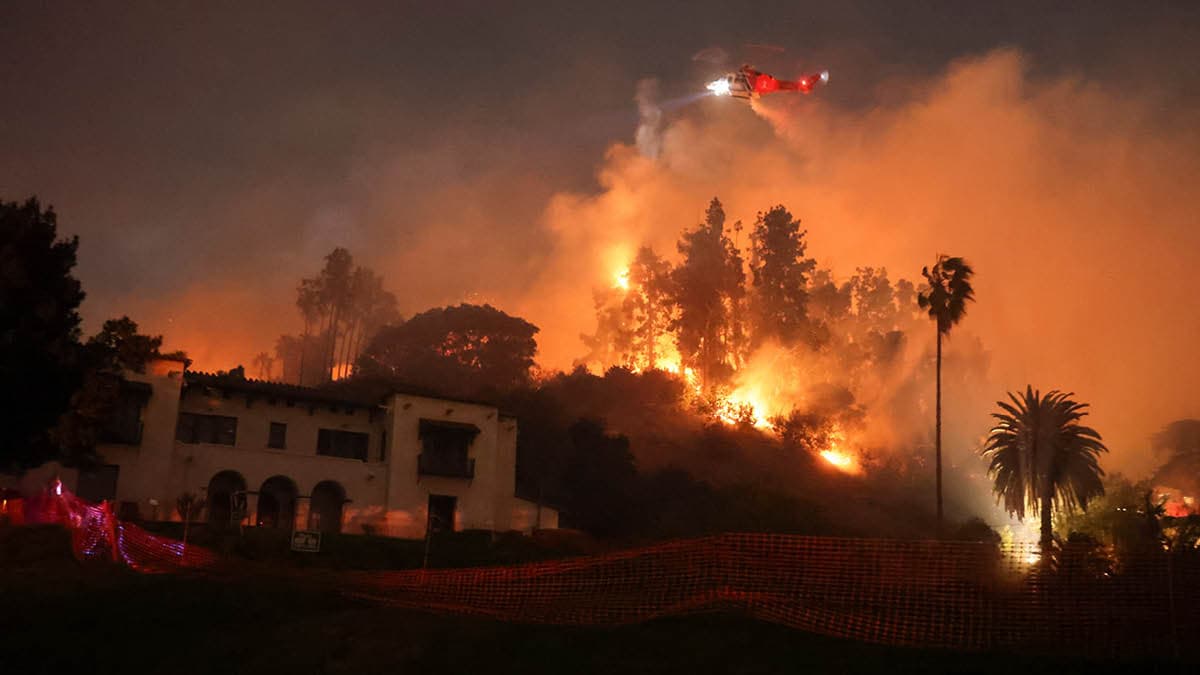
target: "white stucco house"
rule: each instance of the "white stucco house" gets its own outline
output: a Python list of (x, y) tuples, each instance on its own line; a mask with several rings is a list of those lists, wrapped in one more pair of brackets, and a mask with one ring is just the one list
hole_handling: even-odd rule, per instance
[[(501, 531), (557, 528), (558, 513), (515, 496), (517, 420), (486, 403), (445, 399), (413, 390), (392, 389), (381, 398), (342, 397), (322, 390), (192, 371), (180, 360), (155, 359), (140, 373), (127, 373), (119, 414), (98, 451), (105, 465), (90, 472), (61, 471), (63, 482), (86, 500), (113, 500), (123, 514), (151, 519), (178, 519), (177, 500), (184, 492), (204, 495), (207, 520), (274, 527), (422, 538), (428, 530), (475, 529)], [(45, 480), (34, 471), (25, 482)]]

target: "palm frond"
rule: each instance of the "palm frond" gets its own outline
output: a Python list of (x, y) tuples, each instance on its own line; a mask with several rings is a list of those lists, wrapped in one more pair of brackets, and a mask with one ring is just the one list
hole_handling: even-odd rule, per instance
[(1085, 509), (1090, 501), (1103, 494), (1099, 456), (1107, 450), (1098, 431), (1079, 422), (1087, 415), (1088, 405), (1074, 400), (1074, 393), (1052, 390), (1043, 395), (1028, 385), (1023, 394), (1008, 393), (1009, 402), (997, 401), (1001, 412), (991, 413), (995, 423), (980, 453), (989, 461), (988, 474), (992, 478), (994, 492), (1007, 511), (1023, 519), (1028, 509), (1035, 510), (1042, 499), (1049, 498), (1054, 508), (1063, 511)]

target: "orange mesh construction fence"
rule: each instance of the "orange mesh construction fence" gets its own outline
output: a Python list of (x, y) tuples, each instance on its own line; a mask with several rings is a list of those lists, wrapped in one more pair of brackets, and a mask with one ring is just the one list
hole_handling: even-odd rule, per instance
[(60, 523), (70, 528), (77, 557), (111, 559), (143, 572), (185, 572), (215, 575), (266, 573), (289, 577), (308, 587), (335, 588), (346, 595), (382, 605), (518, 622), (604, 626), (704, 612), (733, 612), (815, 633), (892, 645), (970, 649), (1021, 649), (1123, 656), (1175, 654), (1200, 631), (1200, 560), (1195, 553), (1149, 552), (1115, 558), (1096, 547), (1066, 547), (1043, 561), (1032, 544), (1001, 547), (971, 542), (899, 541), (756, 534), (732, 534), (673, 542), (609, 554), (505, 567), (371, 572), (256, 569), (222, 558), (206, 550), (152, 534), (115, 518), (107, 507), (87, 504), (69, 495), (52, 495), (24, 504), (25, 522)]

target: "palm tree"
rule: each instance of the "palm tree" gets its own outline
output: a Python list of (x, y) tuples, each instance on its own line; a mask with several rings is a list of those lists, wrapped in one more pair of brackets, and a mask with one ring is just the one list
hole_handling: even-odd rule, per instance
[(1052, 513), (1053, 508), (1069, 513), (1079, 509), (1085, 510), (1090, 501), (1104, 494), (1101, 478), (1104, 474), (1098, 463), (1099, 454), (1107, 451), (1098, 432), (1081, 424), (1087, 405), (1072, 400), (1073, 394), (1051, 391), (1044, 396), (1029, 386), (1023, 396), (1009, 393), (1010, 402), (997, 402), (1002, 410), (992, 415), (997, 421), (981, 453), (989, 462), (989, 476), (993, 479), (995, 493), (1008, 512), (1023, 520), (1026, 512), (1040, 507), (1042, 548), (1044, 552), (1053, 544)]
[(936, 453), (936, 497), (938, 530), (941, 535), (943, 523), (941, 388), (942, 339), (966, 314), (966, 302), (974, 300), (973, 289), (970, 282), (974, 272), (963, 258), (939, 255), (933, 268), (924, 267), (921, 272), (928, 284), (918, 295), (918, 307), (928, 310), (929, 317), (936, 321), (936, 433), (935, 439)]

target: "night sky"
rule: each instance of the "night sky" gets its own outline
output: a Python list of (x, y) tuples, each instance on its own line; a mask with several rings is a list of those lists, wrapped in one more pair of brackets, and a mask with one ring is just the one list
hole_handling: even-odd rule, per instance
[[(981, 262), (976, 330), (993, 353), (1000, 386), (1015, 387), (1038, 375), (1097, 403), (1098, 418), (1144, 417), (1117, 435), (1130, 448), (1171, 418), (1200, 414), (1195, 352), (1197, 198), (1180, 187), (1195, 184), (1200, 66), (1200, 3), (1070, 2), (879, 2), (647, 3), (503, 2), (371, 3), (3, 3), (0, 13), (0, 194), (9, 201), (35, 194), (58, 210), (63, 230), (81, 237), (79, 274), (89, 295), (83, 310), (89, 330), (111, 315), (129, 314), (210, 369), (243, 363), (297, 326), (292, 289), (337, 244), (383, 273), (406, 313), (449, 302), (488, 300), (542, 324), (541, 342), (549, 365), (567, 366), (581, 325), (553, 326), (546, 303), (571, 301), (590, 313), (589, 287), (603, 270), (570, 286), (547, 281), (556, 261), (590, 249), (566, 221), (588, 221), (596, 201), (615, 190), (603, 172), (626, 173), (607, 153), (630, 145), (638, 119), (633, 97), (638, 80), (657, 78), (664, 101), (698, 90), (723, 68), (691, 57), (704, 49), (722, 47), (731, 67), (747, 61), (785, 76), (824, 66), (832, 72), (831, 86), (800, 109), (828, 133), (788, 149), (785, 159), (806, 167), (828, 166), (936, 108), (941, 91), (975, 119), (996, 109), (983, 82), (1021, 80), (1000, 102), (1040, 131), (1068, 129), (1070, 137), (1022, 176), (1045, 170), (1047, 184), (1071, 174), (1077, 182), (1047, 195), (1031, 195), (1028, 182), (975, 200), (984, 205), (1044, 198), (1050, 205), (1090, 180), (1076, 174), (1094, 168), (1115, 186), (1153, 185), (1155, 198), (1122, 215), (1129, 199), (1100, 191), (1098, 212), (1115, 214), (1102, 224), (1089, 211), (1055, 207), (1010, 215), (1072, 225), (1061, 242), (1088, 242), (1107, 251), (1100, 266), (1088, 255), (992, 255), (998, 241), (1019, 245), (1021, 236), (943, 238), (948, 227), (979, 211), (943, 209), (937, 195), (907, 187), (934, 224), (879, 260), (911, 277), (945, 244)], [(820, 195), (873, 194), (886, 203), (893, 185), (914, 178), (896, 174), (892, 183), (863, 178), (765, 193), (727, 194), (741, 219), (782, 199), (803, 218), (840, 273), (852, 272), (863, 239), (888, 235), (864, 205), (816, 206)], [(683, 136), (725, 143), (732, 134), (764, 144), (796, 142), (746, 110), (716, 110), (706, 101), (667, 115), (667, 126)], [(724, 184), (672, 182), (681, 207), (643, 215), (661, 219), (661, 231), (632, 230), (665, 249)], [(1076, 317), (1024, 292), (989, 288), (985, 277), (1042, 275), (1045, 295), (1076, 294), (1070, 304), (1090, 313)], [(1103, 270), (1082, 278), (1054, 279), (1063, 265)], [(683, 171), (684, 155), (668, 150), (658, 170)], [(964, 70), (965, 84), (946, 73), (964, 59), (982, 61)], [(1119, 137), (1124, 142), (1092, 157), (1084, 149)]]

